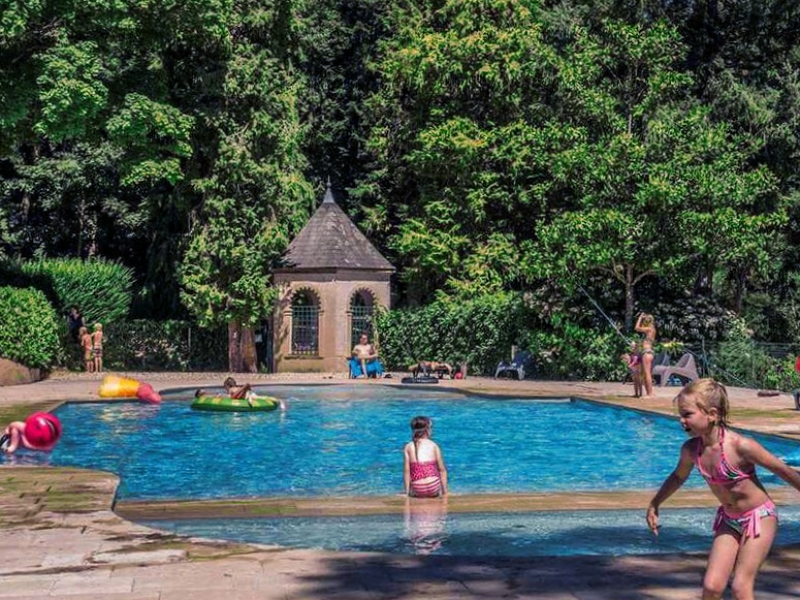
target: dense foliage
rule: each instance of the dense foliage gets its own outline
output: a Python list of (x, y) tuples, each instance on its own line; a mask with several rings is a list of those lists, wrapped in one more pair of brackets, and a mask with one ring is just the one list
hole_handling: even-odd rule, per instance
[(572, 376), (597, 377), (612, 370), (613, 328), (586, 313), (596, 310), (582, 292), (587, 291), (625, 332), (640, 309), (653, 310), (665, 336), (723, 339), (730, 316), (744, 318), (758, 340), (800, 341), (800, 4), (783, 0), (736, 0), (728, 3), (656, 0), (321, 0), (112, 1), (43, 0), (7, 3), (0, 10), (0, 254), (15, 260), (102, 257), (131, 269), (137, 282), (134, 316), (161, 320), (191, 317), (204, 326), (247, 327), (270, 313), (275, 294), (270, 275), (277, 259), (312, 211), (328, 176), (342, 204), (398, 269), (399, 306), (435, 305), (431, 313), (469, 301), (503, 306), (508, 292), (548, 293), (554, 306), (578, 311), (549, 312), (531, 326), (527, 342), (536, 353), (558, 352), (548, 370), (554, 373), (582, 352), (605, 359), (570, 372)]
[(377, 324), (381, 355), (389, 367), (403, 370), (421, 360), (446, 362), (454, 365), (467, 363), (469, 372), (479, 374), (493, 373), (498, 361), (509, 359), (512, 345), (519, 344), (520, 338), (532, 324), (533, 315), (520, 296), (514, 293), (492, 296), (485, 296), (472, 301), (457, 303), (436, 302), (420, 309), (395, 310), (382, 313), (377, 317)]
[(55, 311), (41, 291), (29, 288), (0, 287), (0, 357), (12, 360), (33, 368), (47, 368), (55, 364), (60, 349), (58, 320)]
[(70, 306), (74, 305), (78, 307), (87, 323), (91, 324), (96, 322), (111, 323), (127, 317), (132, 298), (133, 275), (130, 269), (117, 263), (99, 259), (85, 261), (73, 259), (43, 259), (21, 263), (19, 267), (22, 274), (50, 296), (52, 302), (60, 314), (66, 314)]
[(168, 321), (134, 320), (113, 324), (104, 330), (104, 365), (109, 369), (136, 371), (223, 371), (227, 369), (226, 341), (227, 337), (224, 329), (204, 329), (185, 321)]

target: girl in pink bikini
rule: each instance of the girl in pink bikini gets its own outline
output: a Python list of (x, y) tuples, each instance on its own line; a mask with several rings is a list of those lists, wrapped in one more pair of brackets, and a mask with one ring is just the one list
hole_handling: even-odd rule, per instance
[(758, 571), (768, 554), (777, 532), (778, 520), (775, 506), (756, 475), (755, 465), (765, 467), (800, 491), (800, 474), (777, 458), (755, 441), (729, 429), (729, 403), (725, 387), (712, 379), (702, 379), (686, 385), (676, 398), (682, 427), (692, 438), (682, 445), (678, 466), (662, 485), (647, 509), (646, 521), (654, 534), (658, 535), (659, 506), (684, 483), (694, 466), (706, 480), (711, 490), (721, 503), (713, 525), (714, 536), (703, 584), (703, 600), (721, 599), (733, 572), (732, 593), (737, 600), (753, 599), (755, 581)]
[(417, 497), (435, 497), (447, 495), (447, 471), (438, 445), (430, 439), (432, 423), (428, 417), (418, 416), (411, 419), (412, 439), (404, 448), (404, 487), (406, 495)]

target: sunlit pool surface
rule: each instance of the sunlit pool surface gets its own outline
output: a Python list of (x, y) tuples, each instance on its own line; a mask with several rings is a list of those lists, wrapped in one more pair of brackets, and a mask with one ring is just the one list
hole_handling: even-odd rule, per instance
[[(287, 399), (288, 411), (244, 414), (194, 412), (189, 408), (190, 392), (168, 394), (160, 407), (134, 403), (69, 403), (56, 411), (64, 426), (64, 437), (52, 454), (20, 452), (0, 462), (75, 466), (112, 471), (121, 476), (118, 498), (133, 500), (230, 498), (260, 496), (354, 496), (399, 494), (402, 490), (402, 448), (409, 438), (409, 420), (416, 415), (428, 415), (434, 420), (434, 437), (443, 449), (454, 494), (655, 489), (674, 467), (685, 435), (674, 419), (582, 401), (480, 398), (448, 392), (399, 389), (371, 383), (356, 386), (262, 387), (259, 392)], [(448, 514), (441, 503), (410, 504), (406, 515), (153, 521), (155, 527), (191, 535), (290, 547), (479, 556), (526, 556), (651, 553), (707, 550), (710, 540), (711, 510), (663, 510), (661, 535), (657, 540), (645, 529), (642, 510)], [(800, 543), (800, 507), (782, 507), (778, 544)], [(795, 465), (800, 463), (800, 445), (777, 438), (754, 436), (770, 450)], [(770, 486), (781, 484), (771, 474), (761, 471), (762, 480)], [(686, 482), (689, 487), (705, 485), (696, 473)]]
[[(56, 411), (64, 426), (64, 437), (52, 454), (20, 453), (10, 460), (102, 469), (121, 475), (118, 497), (125, 499), (169, 499), (268, 496), (351, 496), (395, 494), (402, 491), (402, 447), (410, 437), (409, 420), (419, 413), (434, 418), (434, 437), (443, 449), (454, 493), (530, 492), (656, 488), (676, 464), (680, 445), (687, 439), (675, 420), (581, 401), (500, 400), (367, 384), (356, 386), (263, 387), (260, 391), (287, 399), (286, 413), (206, 413), (189, 410), (189, 392), (174, 396), (158, 407), (136, 403), (69, 403)], [(763, 436), (760, 441), (777, 455), (787, 457), (799, 452), (797, 444)], [(702, 480), (695, 474), (686, 485), (703, 486)], [(765, 472), (763, 479), (771, 484), (775, 479)]]
[[(316, 548), (345, 551), (362, 551), (421, 554), (527, 557), (532, 556), (603, 555), (670, 553), (709, 550), (714, 510), (663, 508), (661, 516), (662, 531), (657, 539), (645, 527), (643, 510), (454, 514), (433, 513), (428, 509), (405, 515), (389, 515), (354, 517), (272, 518), (217, 520), (157, 521), (145, 523), (157, 528), (195, 536), (300, 548)], [(783, 545), (800, 543), (800, 507), (779, 507), (781, 523), (776, 544)]]

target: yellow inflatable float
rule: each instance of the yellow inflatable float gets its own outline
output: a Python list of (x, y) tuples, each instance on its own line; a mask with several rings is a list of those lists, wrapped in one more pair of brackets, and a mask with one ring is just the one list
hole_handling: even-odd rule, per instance
[(161, 403), (161, 397), (159, 393), (155, 391), (151, 385), (147, 383), (140, 382), (134, 379), (110, 375), (104, 378), (99, 389), (99, 396), (103, 398), (136, 398), (144, 402), (155, 404)]

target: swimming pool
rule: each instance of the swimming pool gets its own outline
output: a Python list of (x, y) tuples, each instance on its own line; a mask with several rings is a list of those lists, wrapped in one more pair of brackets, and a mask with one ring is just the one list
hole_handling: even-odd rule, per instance
[[(662, 527), (657, 538), (645, 527), (644, 510), (531, 512), (525, 513), (473, 513), (447, 514), (426, 509), (411, 514), (340, 517), (294, 517), (284, 518), (165, 520), (141, 522), (156, 528), (194, 536), (299, 548), (316, 548), (339, 551), (360, 551), (417, 554), (524, 557), (539, 556), (656, 554), (709, 550), (714, 509), (676, 509), (664, 508), (660, 518)], [(800, 543), (800, 507), (779, 507), (781, 523), (776, 541), (778, 546)]]
[[(161, 407), (132, 403), (70, 403), (56, 410), (64, 426), (64, 437), (52, 454), (24, 453), (11, 460), (93, 468), (115, 472), (122, 478), (117, 497), (124, 499), (226, 498), (256, 496), (351, 496), (395, 494), (402, 491), (402, 447), (409, 438), (409, 419), (421, 413), (434, 418), (434, 438), (440, 443), (448, 466), (452, 493), (532, 492), (655, 488), (675, 465), (679, 447), (686, 438), (676, 420), (582, 401), (501, 400), (366, 384), (355, 386), (263, 387), (258, 391), (287, 399), (289, 406), (287, 413), (202, 413), (189, 410), (188, 393), (168, 395)], [(797, 453), (797, 444), (763, 436), (759, 440), (779, 457)], [(687, 486), (703, 486), (700, 476), (692, 475)], [(764, 472), (764, 480), (773, 483), (772, 476)]]

